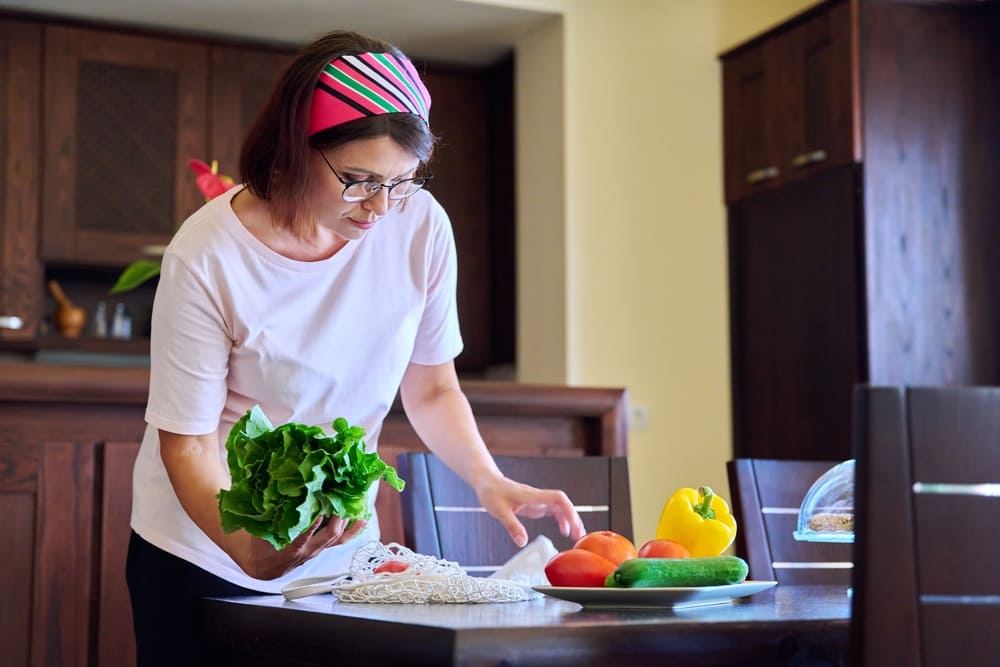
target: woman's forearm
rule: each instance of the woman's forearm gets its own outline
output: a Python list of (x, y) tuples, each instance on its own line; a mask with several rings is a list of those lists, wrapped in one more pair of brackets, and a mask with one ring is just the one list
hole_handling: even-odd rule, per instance
[(229, 480), (220, 460), (218, 437), (216, 433), (195, 436), (181, 435), (159, 430), (160, 453), (175, 493), (181, 505), (197, 526), (242, 567), (249, 551), (249, 535), (242, 530), (228, 535), (222, 530), (217, 497), (220, 490), (229, 486)]
[(474, 489), (487, 480), (502, 476), (479, 433), (471, 407), (460, 386), (451, 364), (440, 366), (418, 366), (410, 364), (401, 386), (401, 397), (409, 422), (427, 447)]

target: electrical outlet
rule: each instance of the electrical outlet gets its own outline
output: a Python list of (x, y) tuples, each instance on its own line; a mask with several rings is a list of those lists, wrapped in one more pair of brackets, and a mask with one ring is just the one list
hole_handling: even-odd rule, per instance
[(645, 431), (648, 427), (648, 407), (645, 405), (637, 404), (630, 407), (629, 424), (630, 430), (641, 431)]

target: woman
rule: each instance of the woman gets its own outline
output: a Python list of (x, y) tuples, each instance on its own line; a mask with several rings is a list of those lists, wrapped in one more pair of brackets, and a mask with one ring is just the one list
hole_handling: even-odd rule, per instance
[(344, 572), (356, 547), (379, 536), (377, 521), (318, 523), (282, 551), (242, 531), (222, 533), (216, 495), (229, 484), (224, 442), (234, 422), (256, 403), (275, 424), (290, 422), (327, 425), (340, 415), (365, 428), (373, 446), (398, 389), (409, 420), (428, 447), (474, 488), (483, 507), (505, 526), (515, 544), (526, 545), (527, 535), (517, 516), (553, 516), (563, 533), (578, 538), (585, 532), (579, 517), (562, 491), (534, 489), (503, 477), (487, 451), (456, 377), (453, 360), (462, 348), (455, 303), (456, 258), (447, 214), (423, 187), (434, 141), (428, 126), (430, 98), (415, 69), (394, 46), (353, 33), (335, 31), (307, 47), (288, 68), (247, 137), (239, 164), (244, 185), (211, 200), (184, 223), (165, 253), (153, 309), (151, 375), (146, 432), (135, 468), (132, 528), (127, 570), (140, 664), (187, 664), (207, 659), (197, 637), (197, 599), (278, 591), (291, 579)]

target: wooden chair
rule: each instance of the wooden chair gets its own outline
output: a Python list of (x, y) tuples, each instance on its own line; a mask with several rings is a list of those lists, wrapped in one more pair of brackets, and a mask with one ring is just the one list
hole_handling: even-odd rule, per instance
[(779, 460), (742, 458), (729, 461), (727, 467), (732, 509), (738, 525), (735, 547), (737, 554), (746, 559), (750, 567), (750, 579), (773, 580), (788, 584), (824, 584), (849, 585), (851, 580), (852, 544), (800, 542), (794, 538), (800, 505), (813, 483), (840, 461)]
[(856, 653), (852, 665), (885, 665), (978, 667), (1000, 663), (1000, 571), (996, 562), (1000, 551), (1000, 387), (858, 387), (854, 395), (856, 474), (856, 563), (852, 617), (852, 645)]
[[(397, 456), (397, 470), (408, 483), (401, 497), (405, 544), (418, 552), (458, 562), (471, 574), (488, 575), (509, 560), (518, 550), (502, 526), (481, 508), (472, 489), (434, 455), (427, 453), (404, 453)], [(612, 530), (633, 539), (627, 460), (619, 456), (549, 457), (522, 457), (494, 456), (498, 466), (510, 478), (539, 488), (557, 488), (566, 492), (578, 510), (587, 530)], [(571, 548), (573, 541), (562, 536), (555, 521), (550, 517), (539, 519), (522, 519), (532, 541), (538, 534), (548, 536), (558, 550)]]

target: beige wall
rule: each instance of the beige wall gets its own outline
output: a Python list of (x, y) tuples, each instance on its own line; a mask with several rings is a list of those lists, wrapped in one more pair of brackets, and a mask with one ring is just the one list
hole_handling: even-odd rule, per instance
[(709, 484), (729, 496), (724, 464), (731, 456), (726, 232), (722, 185), (721, 97), (718, 53), (815, 2), (811, 0), (490, 0), (494, 4), (557, 11), (563, 14), (521, 40), (517, 51), (519, 377), (524, 381), (627, 387), (632, 405), (648, 410), (648, 425), (630, 430), (630, 462), (635, 538), (640, 542), (652, 538), (663, 501), (676, 487)]

